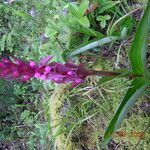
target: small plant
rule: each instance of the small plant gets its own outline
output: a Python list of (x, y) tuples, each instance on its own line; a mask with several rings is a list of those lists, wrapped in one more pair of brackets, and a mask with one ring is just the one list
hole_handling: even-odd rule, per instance
[(107, 21), (111, 19), (111, 16), (109, 15), (100, 15), (98, 16), (97, 17), (97, 21), (101, 22), (100, 23), (100, 26), (103, 28), (107, 27), (106, 26)]

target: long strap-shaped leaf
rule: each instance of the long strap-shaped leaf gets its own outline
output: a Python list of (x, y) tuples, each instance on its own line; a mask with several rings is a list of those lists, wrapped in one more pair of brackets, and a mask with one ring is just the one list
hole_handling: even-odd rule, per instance
[(127, 28), (124, 28), (122, 31), (120, 36), (111, 36), (98, 38), (85, 43), (84, 43), (78, 47), (73, 50), (74, 51), (70, 53), (68, 57), (71, 57), (86, 51), (89, 50), (90, 50), (99, 46), (103, 46), (104, 45), (115, 41), (118, 40), (125, 38), (127, 34)]
[[(143, 93), (146, 88), (148, 84), (143, 84), (143, 79), (141, 82), (137, 82), (135, 79), (132, 84), (133, 87), (128, 90), (121, 103), (118, 109), (110, 123), (105, 133), (102, 144), (102, 147), (106, 146), (109, 141), (111, 137), (111, 136), (119, 126), (125, 116), (129, 110), (133, 105), (136, 101), (139, 96)], [(135, 84), (136, 82), (136, 86)]]
[(139, 26), (135, 35), (134, 41), (133, 41), (129, 55), (132, 68), (133, 72), (136, 74), (144, 74), (142, 75), (147, 76), (148, 71), (146, 67), (146, 60), (147, 44), (148, 38), (147, 38), (149, 34), (150, 26), (150, 0), (147, 5), (147, 7), (143, 16), (140, 22)]
[(141, 94), (143, 94), (145, 89), (146, 89), (149, 84), (149, 80), (148, 82), (147, 77), (148, 72), (146, 68), (146, 61), (147, 43), (148, 33), (150, 25), (150, 0), (147, 5), (147, 7), (139, 25), (136, 33), (134, 41), (133, 41), (130, 53), (130, 59), (133, 72), (137, 74), (142, 74), (145, 76), (142, 78), (137, 78), (132, 81), (131, 88), (129, 88), (120, 105), (117, 111), (111, 121), (105, 133), (102, 143), (102, 147), (106, 146), (110, 139), (113, 133), (119, 126), (125, 116)]

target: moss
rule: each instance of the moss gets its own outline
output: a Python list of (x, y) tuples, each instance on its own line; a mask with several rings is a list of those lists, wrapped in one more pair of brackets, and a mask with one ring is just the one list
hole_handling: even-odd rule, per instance
[(62, 118), (61, 114), (60, 109), (63, 105), (64, 101), (64, 93), (67, 86), (68, 85), (60, 85), (56, 87), (49, 101), (50, 113), (51, 122), (50, 122), (52, 129), (52, 133), (54, 137), (55, 135), (55, 144), (58, 150), (73, 150), (73, 144), (69, 139), (67, 143), (68, 144), (65, 144), (66, 140), (66, 137), (64, 133), (60, 133), (59, 135), (59, 133), (61, 129), (60, 122), (61, 124)]

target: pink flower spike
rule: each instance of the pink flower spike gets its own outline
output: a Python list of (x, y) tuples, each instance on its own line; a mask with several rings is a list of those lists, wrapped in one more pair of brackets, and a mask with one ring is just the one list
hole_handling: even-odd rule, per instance
[(38, 63), (32, 60), (28, 61), (25, 61), (21, 59), (17, 58), (13, 58), (13, 60), (8, 58), (4, 58), (0, 60), (0, 77), (6, 79), (10, 79), (12, 80), (17, 78), (23, 81), (26, 81), (32, 78), (33, 77), (38, 78), (44, 80), (51, 80), (59, 84), (68, 83), (72, 83), (73, 86), (75, 86), (79, 84), (84, 81), (87, 76), (91, 75), (91, 72), (84, 67), (83, 65), (79, 65), (72, 63), (74, 62), (63, 63), (65, 64), (58, 62), (49, 62), (52, 58), (54, 56), (48, 56), (41, 59), (40, 63)]

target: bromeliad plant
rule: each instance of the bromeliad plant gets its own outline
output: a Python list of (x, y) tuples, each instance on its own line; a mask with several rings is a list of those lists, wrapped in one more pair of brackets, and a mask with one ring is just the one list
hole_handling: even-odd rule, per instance
[(142, 74), (143, 76), (143, 78), (135, 78), (132, 82), (131, 86), (128, 90), (121, 102), (120, 105), (111, 121), (110, 122), (106, 131), (103, 138), (102, 147), (105, 147), (109, 141), (113, 133), (114, 133), (121, 123), (123, 119), (130, 109), (140, 96), (144, 93), (145, 89), (149, 87), (150, 81), (150, 72), (148, 71), (146, 59), (147, 49), (147, 45), (150, 27), (150, 1), (148, 1), (147, 7), (141, 20), (138, 27), (136, 32), (135, 37), (130, 50), (129, 57), (130, 60), (133, 73), (138, 74)]
[(33, 61), (30, 61), (26, 62), (20, 59), (16, 58), (2, 58), (0, 62), (0, 77), (8, 80), (17, 79), (19, 79), (21, 81), (25, 81), (29, 80), (33, 77), (38, 78), (44, 80), (51, 80), (59, 84), (71, 82), (73, 87), (79, 84), (84, 81), (84, 79), (88, 76), (98, 75), (99, 76), (108, 76), (112, 77), (117, 76), (122, 77), (126, 76), (133, 77), (138, 77), (142, 75), (128, 73), (124, 74), (123, 74), (119, 72), (110, 72), (102, 71), (90, 70), (86, 69), (84, 65), (83, 64), (77, 65), (71, 62), (71, 61), (64, 64), (57, 62), (49, 62), (52, 58), (54, 56), (48, 56), (44, 58), (38, 63), (32, 60)]

